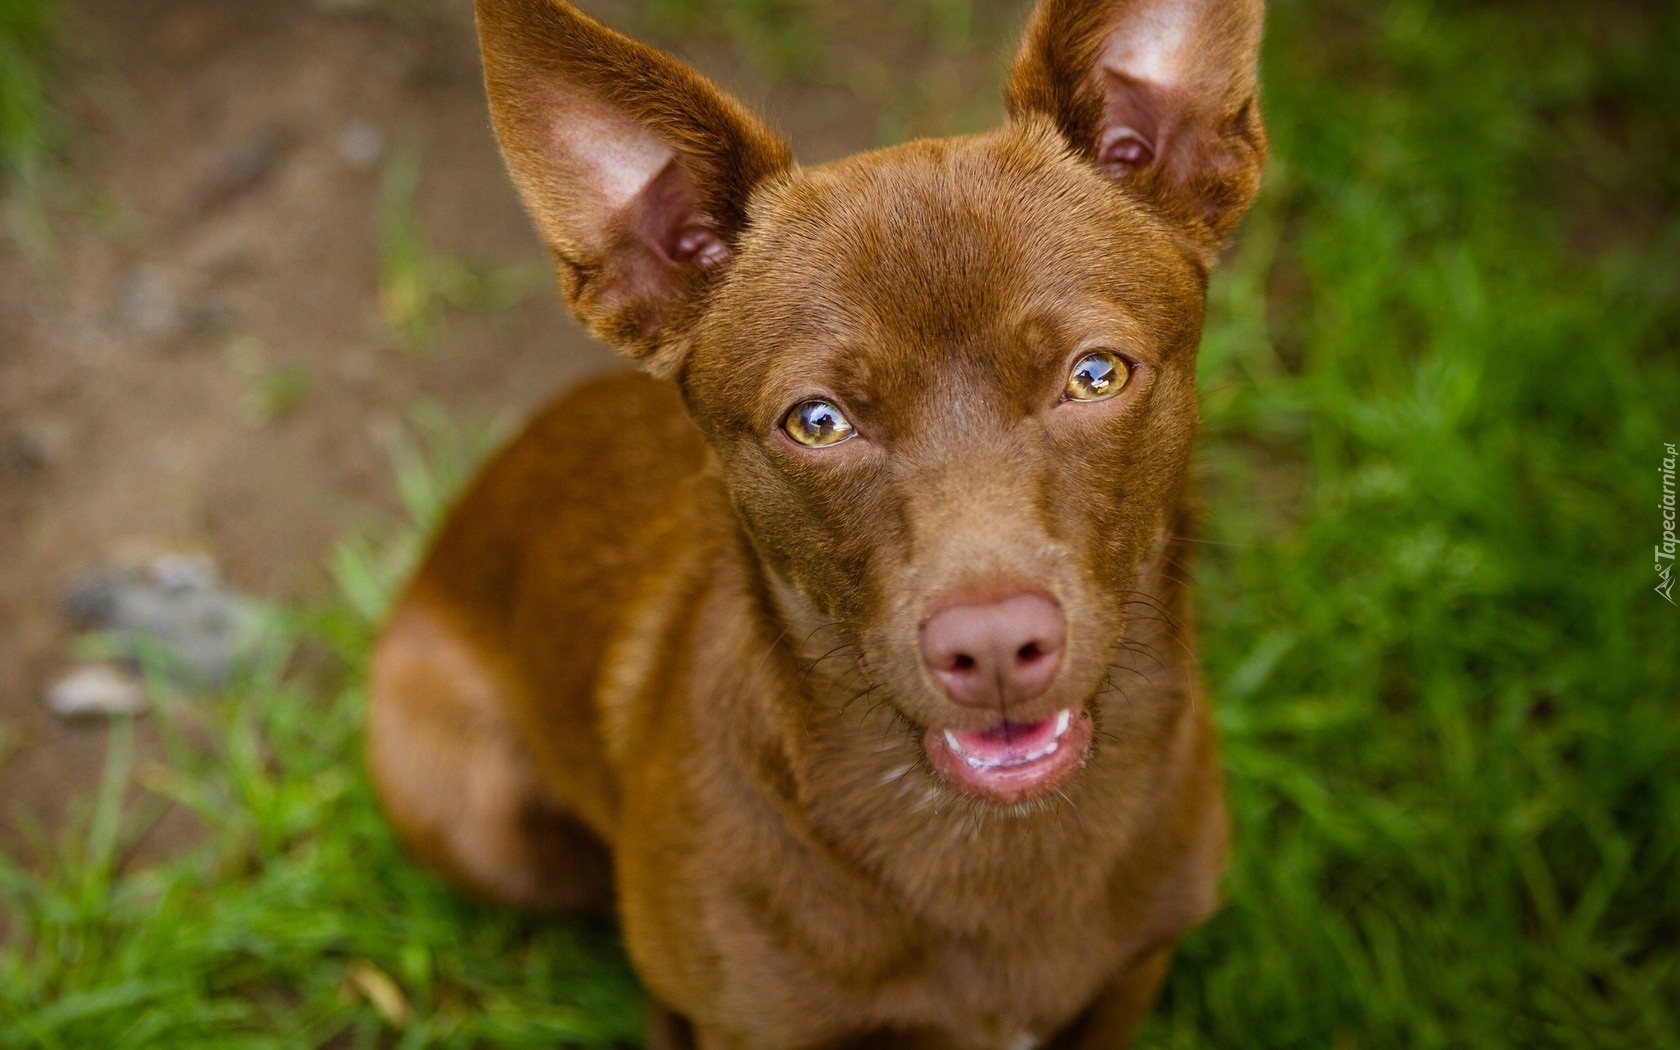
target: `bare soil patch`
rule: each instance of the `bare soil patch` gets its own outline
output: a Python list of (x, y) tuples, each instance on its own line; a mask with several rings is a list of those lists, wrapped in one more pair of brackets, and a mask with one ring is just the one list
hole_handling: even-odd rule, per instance
[[(71, 802), (95, 786), (105, 755), (105, 727), (49, 715), (43, 695), (69, 660), (64, 594), (87, 571), (175, 552), (207, 553), (233, 587), (271, 600), (303, 601), (326, 591), (325, 559), (338, 536), (395, 501), (386, 441), (416, 403), (432, 400), (456, 418), (513, 425), (564, 384), (619, 361), (575, 326), (542, 273), (545, 257), (508, 183), (488, 127), (469, 3), (438, 0), (245, 0), (69, 0), (74, 62), (63, 89), (77, 126), (49, 256), (35, 259), (0, 241), (0, 846), (18, 846), (27, 827), (58, 828)], [(921, 6), (869, 2), (832, 7), (796, 4), (799, 25), (732, 26), (708, 16), (666, 31), (662, 42), (771, 116), (810, 163), (910, 135), (973, 128), (996, 118), (998, 40), (1013, 40), (1016, 4), (977, 4), (963, 25), (927, 21)], [(517, 303), (479, 311), (447, 309), (429, 339), (405, 340), (382, 307), (381, 186), (402, 153), (419, 160), (411, 218), (431, 257), (488, 271), (520, 266), (538, 279)], [(659, 36), (637, 3), (586, 4), (609, 24)], [(144, 850), (165, 849), (191, 831), (165, 819)]]

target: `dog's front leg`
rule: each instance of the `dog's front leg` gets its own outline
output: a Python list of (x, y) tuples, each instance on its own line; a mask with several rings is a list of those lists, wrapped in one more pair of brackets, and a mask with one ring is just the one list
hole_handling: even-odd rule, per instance
[[(746, 1050), (763, 1044), (745, 1041), (739, 1035), (720, 1030), (698, 1028), (680, 1015), (655, 1002), (650, 1009), (646, 1050)], [(912, 1032), (878, 1031), (819, 1043), (820, 1050), (965, 1050), (965, 1045), (947, 1034), (933, 1030), (920, 1030)]]
[(742, 1038), (738, 1033), (696, 1025), (687, 1018), (656, 1000), (650, 1000), (645, 1050), (747, 1050), (757, 1045)]
[(649, 1007), (646, 1046), (647, 1050), (697, 1050), (698, 1042), (693, 1025), (687, 1019), (656, 1000), (650, 1000)]
[(1129, 1045), (1133, 1037), (1154, 1004), (1169, 966), (1172, 950), (1169, 946), (1144, 957), (1122, 972), (1108, 985), (1081, 1018), (1052, 1041), (1049, 1050), (1118, 1050)]

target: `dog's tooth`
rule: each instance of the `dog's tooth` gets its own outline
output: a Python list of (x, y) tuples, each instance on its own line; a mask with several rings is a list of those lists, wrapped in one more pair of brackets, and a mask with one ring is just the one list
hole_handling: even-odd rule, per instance
[(1054, 737), (1059, 739), (1066, 731), (1070, 725), (1072, 709), (1064, 709), (1058, 713), (1055, 728)]
[(955, 753), (964, 757), (968, 757), (968, 753), (963, 748), (954, 732), (950, 730), (944, 730), (944, 737), (948, 745)]
[(1023, 765), (1046, 757), (1054, 753), (1059, 747), (1059, 741), (1052, 740), (1043, 747), (1037, 750), (1022, 756), (1012, 764)]

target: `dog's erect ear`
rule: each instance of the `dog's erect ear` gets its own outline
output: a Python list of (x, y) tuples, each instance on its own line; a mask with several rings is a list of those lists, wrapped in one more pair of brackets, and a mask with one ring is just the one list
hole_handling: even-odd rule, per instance
[(1255, 196), (1267, 148), (1258, 102), (1257, 66), (1262, 16), (1261, 0), (1041, 0), (1030, 20), (1007, 85), (1008, 112), (1018, 118), (1034, 113), (1050, 117), (1075, 149), (1187, 231), (1195, 243), (1207, 252), (1219, 248)]
[(681, 360), (689, 324), (718, 270), (727, 266), (745, 221), (746, 200), (758, 182), (792, 166), (789, 148), (742, 107), (684, 64), (608, 29), (560, 0), (476, 0), (478, 27), (492, 120), (510, 172), (553, 256), (563, 292), (575, 313), (596, 334), (659, 373), (671, 373)]

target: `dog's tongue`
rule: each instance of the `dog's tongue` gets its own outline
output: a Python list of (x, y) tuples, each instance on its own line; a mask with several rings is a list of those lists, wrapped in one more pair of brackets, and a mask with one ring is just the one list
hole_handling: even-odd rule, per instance
[(1081, 765), (1092, 738), (1094, 726), (1089, 711), (1069, 708), (1037, 722), (1003, 722), (982, 730), (943, 730), (924, 733), (923, 747), (930, 764), (954, 786), (994, 802), (1009, 803), (1039, 796), (1057, 788)]
[(954, 731), (950, 733), (964, 755), (974, 764), (989, 766), (1015, 765), (1041, 757), (1066, 727), (1067, 713), (1034, 722), (1019, 722), (1005, 721), (984, 730)]

